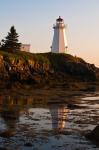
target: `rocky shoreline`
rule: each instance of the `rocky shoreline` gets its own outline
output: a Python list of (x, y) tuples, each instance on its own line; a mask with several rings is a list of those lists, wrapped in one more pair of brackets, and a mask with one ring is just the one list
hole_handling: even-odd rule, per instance
[(92, 64), (90, 64), (86, 62), (82, 59), (78, 57), (73, 57), (72, 55), (66, 54), (57, 54), (49, 53), (37, 54), (33, 54), (25, 52), (7, 53), (9, 52), (0, 51), (0, 82), (2, 86), (3, 84), (10, 85), (14, 85), (14, 83), (18, 83), (23, 85), (23, 84), (35, 86), (47, 86), (45, 85), (54, 86), (65, 86), (68, 88), (73, 87), (71, 86), (78, 87), (78, 89), (80, 85), (88, 85), (85, 83), (93, 83), (98, 85), (98, 75), (99, 69)]

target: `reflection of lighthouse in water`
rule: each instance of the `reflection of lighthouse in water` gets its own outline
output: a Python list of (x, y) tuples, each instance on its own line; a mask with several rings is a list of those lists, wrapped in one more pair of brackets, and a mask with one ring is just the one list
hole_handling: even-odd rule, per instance
[(65, 125), (65, 122), (67, 117), (68, 109), (66, 107), (62, 106), (52, 106), (54, 105), (50, 106), (50, 110), (52, 118), (52, 128), (55, 129), (64, 129)]

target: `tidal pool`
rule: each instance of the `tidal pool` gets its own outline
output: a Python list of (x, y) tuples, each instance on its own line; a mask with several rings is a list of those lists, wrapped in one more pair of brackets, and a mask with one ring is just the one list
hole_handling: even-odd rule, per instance
[(11, 150), (99, 150), (99, 147), (96, 146), (89, 141), (85, 138), (85, 134), (94, 129), (95, 125), (99, 125), (99, 94), (98, 92), (96, 93), (85, 93), (81, 94), (77, 93), (66, 96), (61, 97), (58, 92), (59, 97), (54, 101), (54, 100), (53, 96), (46, 98), (39, 93), (40, 97), (39, 97), (29, 96), (18, 94), (20, 95), (4, 94), (2, 93), (0, 96), (0, 149)]

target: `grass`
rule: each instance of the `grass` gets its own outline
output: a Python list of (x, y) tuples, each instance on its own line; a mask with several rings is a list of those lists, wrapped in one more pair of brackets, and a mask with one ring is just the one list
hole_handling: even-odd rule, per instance
[(13, 60), (13, 59), (17, 61), (18, 60), (22, 60), (26, 63), (29, 61), (27, 60), (32, 60), (39, 63), (39, 64), (43, 64), (44, 63), (49, 64), (49, 61), (47, 57), (46, 57), (42, 54), (33, 54), (28, 52), (16, 51), (16, 53), (11, 53), (3, 51), (0, 51), (0, 53), (3, 57), (5, 61), (9, 62)]
[(17, 60), (19, 59), (23, 60), (27, 62), (30, 58), (30, 60), (38, 61), (40, 63), (45, 63), (49, 64), (51, 61), (51, 63), (55, 63), (58, 64), (59, 62), (64, 63), (64, 61), (67, 62), (71, 62), (82, 63), (86, 63), (83, 59), (75, 56), (73, 56), (69, 54), (52, 53), (39, 53), (35, 54), (27, 52), (20, 51), (16, 51), (16, 53), (10, 53), (6, 51), (0, 51), (0, 54), (3, 55), (5, 61), (9, 61), (13, 59)]

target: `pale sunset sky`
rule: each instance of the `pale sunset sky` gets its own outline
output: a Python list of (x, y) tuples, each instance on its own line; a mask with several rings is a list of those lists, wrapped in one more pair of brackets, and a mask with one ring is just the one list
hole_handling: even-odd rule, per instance
[(49, 52), (53, 37), (53, 25), (58, 17), (59, 16), (61, 16), (64, 20), (65, 24), (69, 25), (68, 26), (66, 31), (68, 42), (68, 53), (74, 55), (81, 57), (90, 63), (94, 63), (95, 65), (99, 67), (99, 0), (0, 0), (0, 40), (4, 38), (12, 25), (14, 25), (17, 31), (20, 36), (19, 41), (26, 44), (31, 44), (31, 52)]

